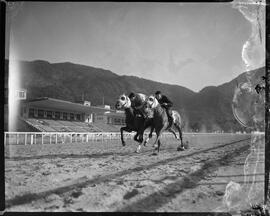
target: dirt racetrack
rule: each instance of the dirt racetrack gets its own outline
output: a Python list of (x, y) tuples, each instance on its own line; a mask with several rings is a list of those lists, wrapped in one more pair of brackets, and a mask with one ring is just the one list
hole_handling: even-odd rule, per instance
[[(184, 135), (184, 139), (189, 141), (189, 149), (180, 152), (176, 152), (177, 144), (175, 139), (162, 139), (161, 151), (158, 156), (151, 156), (153, 139), (147, 146), (142, 148), (142, 152), (138, 154), (134, 152), (137, 146), (135, 142), (127, 139), (127, 145), (122, 147), (120, 140), (98, 142), (43, 145), (11, 145), (6, 147), (5, 158), (6, 211), (137, 211), (149, 211), (153, 212), (176, 211), (180, 212), (211, 211), (221, 206), (226, 186), (231, 180), (240, 183), (244, 182), (243, 166), (246, 158), (250, 151), (250, 135), (223, 134), (193, 135)], [(263, 170), (257, 172), (257, 182), (263, 185)], [(259, 163), (264, 163), (263, 155)]]

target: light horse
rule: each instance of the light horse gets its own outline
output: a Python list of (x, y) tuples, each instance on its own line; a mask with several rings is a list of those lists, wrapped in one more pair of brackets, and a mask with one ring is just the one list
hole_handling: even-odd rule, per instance
[(167, 114), (165, 108), (162, 107), (159, 103), (155, 96), (152, 95), (147, 98), (142, 110), (145, 115), (150, 117), (153, 118), (152, 125), (152, 127), (154, 127), (156, 134), (156, 139), (153, 145), (155, 149), (154, 150), (153, 154), (155, 155), (159, 152), (161, 143), (160, 138), (162, 134), (165, 130), (167, 130), (173, 133), (176, 139), (178, 139), (176, 134), (172, 127), (174, 127), (178, 130), (180, 142), (181, 142), (177, 148), (178, 151), (185, 150), (185, 147), (183, 143), (183, 136), (182, 131), (183, 127), (183, 123), (182, 119), (180, 115), (177, 111), (173, 110), (172, 112), (173, 122), (171, 126), (169, 126), (169, 122)]
[[(129, 132), (133, 132), (133, 131), (137, 132), (133, 139), (138, 142), (139, 142), (139, 146), (137, 147), (136, 152), (139, 153), (141, 148), (141, 145), (143, 141), (143, 134), (146, 128), (150, 127), (152, 122), (152, 119), (147, 119), (145, 122), (145, 118), (142, 116), (136, 115), (135, 111), (134, 113), (134, 109), (131, 105), (131, 102), (128, 96), (124, 94), (120, 95), (114, 107), (118, 110), (124, 110), (126, 119), (125, 120), (126, 126), (120, 128), (122, 145), (125, 146), (125, 142), (123, 138), (123, 131)], [(144, 145), (146, 145), (149, 140), (152, 136), (153, 129), (151, 127), (151, 131), (147, 139), (145, 140)], [(146, 99), (146, 95), (141, 94), (140, 95), (143, 99), (144, 100)]]

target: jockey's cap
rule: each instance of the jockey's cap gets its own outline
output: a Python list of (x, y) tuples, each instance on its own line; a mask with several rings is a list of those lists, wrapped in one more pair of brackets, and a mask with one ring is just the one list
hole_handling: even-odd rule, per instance
[(131, 98), (135, 96), (135, 95), (132, 91), (129, 95), (129, 98)]

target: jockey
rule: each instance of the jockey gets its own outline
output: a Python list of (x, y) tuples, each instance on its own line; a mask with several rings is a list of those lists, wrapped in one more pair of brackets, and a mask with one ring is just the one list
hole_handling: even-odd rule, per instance
[(139, 93), (135, 93), (131, 92), (129, 95), (129, 96), (131, 103), (131, 107), (135, 109), (134, 110), (135, 115), (139, 115), (143, 116), (141, 110), (142, 107), (145, 100), (145, 96), (144, 95)]
[(161, 94), (161, 91), (156, 91), (155, 94), (156, 99), (157, 99), (161, 106), (165, 108), (166, 110), (166, 111), (168, 118), (169, 122), (169, 126), (171, 126), (173, 121), (172, 113), (171, 108), (173, 105), (173, 104), (166, 96)]

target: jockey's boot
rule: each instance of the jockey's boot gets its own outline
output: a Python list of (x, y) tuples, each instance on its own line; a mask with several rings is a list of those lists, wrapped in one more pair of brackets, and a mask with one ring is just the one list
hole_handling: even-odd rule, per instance
[(172, 111), (171, 110), (167, 110), (167, 114), (169, 123), (168, 127), (169, 129), (172, 125), (173, 123)]

